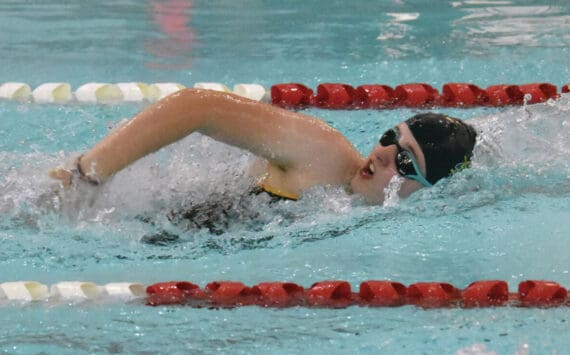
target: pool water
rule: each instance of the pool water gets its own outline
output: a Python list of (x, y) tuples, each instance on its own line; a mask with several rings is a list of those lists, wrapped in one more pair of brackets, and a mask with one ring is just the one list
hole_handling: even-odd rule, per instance
[[(201, 285), (216, 280), (236, 280), (251, 285), (264, 281), (292, 281), (307, 287), (318, 280), (347, 279), (355, 290), (362, 280), (389, 279), (409, 284), (420, 281), (446, 281), (462, 289), (474, 280), (501, 279), (508, 282), (512, 291), (525, 279), (548, 279), (570, 287), (568, 250), (570, 191), (570, 97), (564, 96), (556, 102), (513, 108), (442, 109), (438, 111), (470, 120), (481, 134), (473, 167), (409, 198), (383, 206), (368, 206), (337, 188), (314, 188), (298, 202), (284, 201), (270, 204), (264, 195), (242, 197), (251, 183), (245, 169), (255, 159), (248, 154), (195, 134), (130, 166), (98, 190), (80, 189), (57, 194), (46, 172), (86, 150), (117, 125), (147, 104), (90, 105), (86, 104), (49, 105), (0, 101), (0, 281), (35, 280), (47, 285), (71, 279), (103, 283), (132, 280), (146, 284), (168, 280), (188, 280)], [(194, 82), (259, 83), (267, 87), (280, 82), (302, 82), (313, 88), (323, 82), (398, 84), (423, 81), (439, 88), (446, 82), (472, 82), (483, 87), (501, 83), (551, 82), (558, 86), (570, 82), (568, 57), (570, 5), (562, 0), (546, 6), (537, 1), (437, 2), (412, 1), (292, 2), (267, 1), (122, 1), (52, 4), (6, 1), (0, 3), (0, 80), (21, 81), (33, 86), (52, 81), (67, 81), (75, 88), (86, 82), (179, 82), (190, 87)], [(141, 302), (125, 303), (39, 304), (1, 306), (0, 349), (7, 353), (189, 353), (452, 353), (470, 346), (500, 353), (563, 353), (568, 346), (569, 308), (541, 309), (507, 308), (425, 310), (413, 307), (383, 308), (311, 309), (307, 308), (265, 309), (254, 307), (215, 310), (178, 307), (144, 307)], [(422, 110), (334, 111), (311, 109), (305, 112), (322, 118), (345, 134), (366, 155), (384, 130)], [(167, 217), (170, 210), (214, 199), (237, 206), (231, 220), (217, 223), (216, 231), (173, 224)], [(179, 238), (154, 244), (147, 236), (166, 230)]]

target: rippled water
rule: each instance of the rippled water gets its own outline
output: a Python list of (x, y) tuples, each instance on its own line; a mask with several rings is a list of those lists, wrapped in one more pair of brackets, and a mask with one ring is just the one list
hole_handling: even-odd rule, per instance
[[(246, 194), (252, 182), (246, 171), (254, 157), (196, 134), (134, 164), (97, 191), (83, 188), (56, 194), (46, 171), (87, 149), (121, 121), (145, 105), (44, 105), (0, 101), (0, 281), (31, 279), (49, 284), (64, 280), (155, 282), (181, 278), (203, 285), (214, 280), (238, 280), (251, 285), (263, 281), (290, 280), (306, 286), (323, 279), (346, 279), (356, 288), (365, 279), (392, 279), (406, 283), (434, 280), (448, 281), (461, 288), (476, 279), (505, 279), (514, 291), (518, 282), (528, 279), (551, 279), (570, 287), (567, 251), (570, 164), (569, 98), (527, 107), (438, 110), (471, 121), (481, 134), (473, 167), (440, 184), (384, 207), (367, 206), (336, 188), (315, 188), (299, 202), (269, 202), (268, 196)], [(567, 57), (569, 4), (560, 2), (547, 6), (530, 1), (436, 2), (427, 5), (422, 1), (342, 2), (197, 2), (183, 1), (157, 2), (126, 1), (51, 5), (7, 1), (0, 3), (0, 79), (23, 81), (33, 86), (46, 81), (66, 81), (75, 86), (90, 81), (178, 81), (190, 86), (194, 81), (257, 82), (267, 86), (282, 81), (299, 81), (312, 85), (326, 81), (397, 84), (419, 80), (437, 86), (449, 81), (471, 81), (480, 85), (545, 81), (560, 85), (570, 80)], [(421, 310), (416, 308), (323, 310), (298, 308), (281, 310), (250, 308), (218, 310), (175, 308), (147, 308), (137, 304), (41, 304), (1, 307), (3, 322), (0, 349), (8, 353), (51, 352), (176, 352), (277, 353), (324, 352), (449, 353), (479, 342), (500, 353), (513, 353), (524, 344), (537, 353), (561, 352), (567, 347), (568, 309)], [(385, 129), (413, 114), (418, 110), (366, 111), (323, 111), (307, 110), (337, 127), (366, 155)], [(212, 201), (233, 207), (232, 212), (203, 227), (173, 223), (169, 211)], [(179, 26), (169, 27), (160, 21), (168, 17)], [(166, 231), (177, 238), (153, 237)], [(316, 346), (307, 350), (306, 341)]]

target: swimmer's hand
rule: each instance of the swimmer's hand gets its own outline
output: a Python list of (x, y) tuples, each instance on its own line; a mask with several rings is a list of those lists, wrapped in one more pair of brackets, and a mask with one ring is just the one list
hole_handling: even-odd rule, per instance
[(53, 169), (49, 171), (49, 176), (55, 180), (59, 180), (63, 187), (67, 189), (82, 182), (92, 186), (99, 185), (99, 181), (91, 176), (87, 175), (82, 171), (80, 163), (81, 155), (74, 160), (72, 164), (72, 168), (66, 167), (58, 167)]
[(62, 185), (65, 189), (71, 188), (74, 173), (72, 170), (65, 168), (61, 167), (57, 167), (49, 171), (49, 176), (55, 180), (59, 180)]
[(83, 176), (78, 164), (80, 157), (73, 161), (73, 167), (63, 166), (54, 168), (49, 171), (49, 176), (60, 183), (52, 187), (52, 191), (57, 199), (57, 206), (63, 211), (69, 212), (78, 211), (85, 207), (89, 207), (94, 205), (98, 192), (95, 182), (91, 181), (88, 177)]

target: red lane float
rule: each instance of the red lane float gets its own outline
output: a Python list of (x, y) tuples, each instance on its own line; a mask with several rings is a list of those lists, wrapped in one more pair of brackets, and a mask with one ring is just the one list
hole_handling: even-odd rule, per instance
[(484, 281), (477, 281), (472, 283), (465, 289), (461, 292), (462, 306), (465, 307), (477, 307), (500, 306), (506, 304), (509, 299), (508, 285), (505, 281), (497, 280), (488, 280)]
[(489, 101), (488, 94), (482, 89), (474, 84), (462, 83), (448, 83), (443, 86), (441, 101), (440, 101), (443, 106), (461, 107), (469, 107), (486, 105)]
[(381, 108), (385, 108), (391, 106), (395, 100), (394, 93), (394, 89), (389, 86), (385, 85), (361, 85), (356, 88), (354, 102), (354, 106), (357, 108), (372, 108), (376, 109)]
[(189, 282), (183, 281), (173, 281), (169, 282), (158, 283), (148, 286), (146, 290), (147, 294), (147, 305), (181, 304), (185, 303), (190, 291), (199, 289), (199, 286)]
[(276, 84), (271, 87), (271, 98), (274, 105), (290, 108), (303, 107), (313, 104), (313, 91), (304, 85), (296, 83), (290, 83), (288, 84)]
[(286, 282), (264, 282), (252, 287), (252, 290), (259, 295), (258, 299), (256, 303), (258, 305), (266, 307), (288, 307), (302, 304), (304, 299), (304, 288), (294, 283)]
[(518, 293), (509, 293), (507, 282), (500, 280), (486, 280), (473, 282), (461, 291), (449, 283), (439, 282), (418, 282), (407, 287), (399, 282), (372, 280), (362, 282), (358, 293), (352, 293), (350, 284), (346, 281), (335, 280), (314, 283), (308, 290), (292, 282), (265, 282), (249, 287), (240, 282), (230, 281), (219, 281), (208, 283), (204, 289), (190, 282), (182, 281), (162, 282), (147, 287), (147, 304), (152, 306), (165, 305), (186, 305), (194, 307), (234, 307), (255, 305), (265, 307), (287, 307), (298, 306), (342, 308), (354, 305), (372, 307), (392, 307), (406, 305), (415, 305), (423, 308), (456, 307), (466, 308), (503, 306), (508, 305), (524, 307), (549, 307), (566, 305), (570, 306), (567, 290), (556, 282), (536, 280), (527, 280), (519, 284)]
[(397, 106), (412, 107), (423, 107), (438, 104), (439, 95), (438, 91), (428, 84), (422, 83), (412, 83), (410, 84), (405, 84), (397, 86), (394, 91), (395, 103)]
[(556, 282), (533, 280), (529, 280), (520, 283), (518, 289), (518, 295), (522, 306), (538, 306), (543, 307), (556, 306), (561, 304), (566, 300), (567, 294), (567, 290)]
[(442, 282), (421, 282), (408, 286), (407, 295), (409, 303), (415, 305), (425, 308), (437, 308), (451, 306), (455, 304), (460, 298), (460, 291), (450, 284)]
[(406, 298), (407, 290), (406, 286), (400, 283), (391, 281), (365, 281), (360, 284), (359, 296), (361, 305), (382, 307), (393, 306), (400, 306), (406, 303)]
[(514, 105), (523, 103), (524, 95), (520, 89), (517, 85), (508, 85), (504, 84), (502, 85), (496, 85), (487, 87), (486, 92), (488, 96), (488, 105), (493, 106)]
[[(527, 103), (532, 104), (544, 102), (550, 99), (555, 99), (559, 97), (556, 86), (549, 83), (530, 83), (522, 85), (512, 85), (506, 84), (492, 85), (484, 89), (474, 84), (452, 82), (443, 85), (441, 94), (429, 84), (423, 83), (411, 83), (399, 85), (394, 89), (387, 85), (373, 84), (361, 85), (355, 88), (351, 85), (340, 83), (326, 83), (318, 85), (316, 94), (309, 88), (302, 84), (296, 83), (285, 83), (273, 85), (271, 89), (271, 96), (273, 104), (289, 108), (301, 108), (309, 106), (330, 109), (376, 109), (406, 107), (415, 108), (441, 106), (446, 107), (462, 107), (518, 105), (523, 103), (525, 95), (528, 95)], [(570, 84), (565, 84), (560, 92), (565, 93), (570, 92)]]
[(351, 85), (332, 83), (318, 84), (316, 95), (314, 101), (315, 106), (332, 109), (347, 109), (352, 107), (355, 95), (355, 90)]
[(520, 85), (519, 87), (524, 96), (529, 95), (531, 96), (527, 103), (530, 104), (538, 103), (547, 101), (549, 99), (555, 99), (558, 95), (556, 86), (548, 83), (532, 83), (530, 84)]
[(313, 284), (306, 292), (306, 301), (309, 306), (341, 308), (348, 307), (352, 302), (352, 296), (350, 284), (345, 281), (321, 281)]
[(205, 289), (209, 296), (210, 302), (212, 306), (229, 307), (251, 305), (255, 304), (256, 299), (259, 294), (258, 294), (257, 290), (253, 290), (240, 282), (230, 281), (217, 281), (207, 284)]

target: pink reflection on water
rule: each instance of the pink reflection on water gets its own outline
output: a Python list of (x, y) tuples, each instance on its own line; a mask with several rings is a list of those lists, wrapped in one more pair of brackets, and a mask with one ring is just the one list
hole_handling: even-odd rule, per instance
[[(156, 69), (168, 69), (172, 70), (188, 68), (192, 66), (192, 62), (191, 53), (196, 44), (197, 37), (195, 30), (190, 26), (191, 18), (190, 11), (193, 5), (192, 0), (149, 0), (148, 5), (149, 22), (157, 27), (160, 33), (160, 38), (153, 38), (146, 41), (145, 46), (146, 52), (158, 58), (158, 60), (145, 63), (148, 67)], [(168, 59), (168, 61), (160, 61), (161, 58)]]

